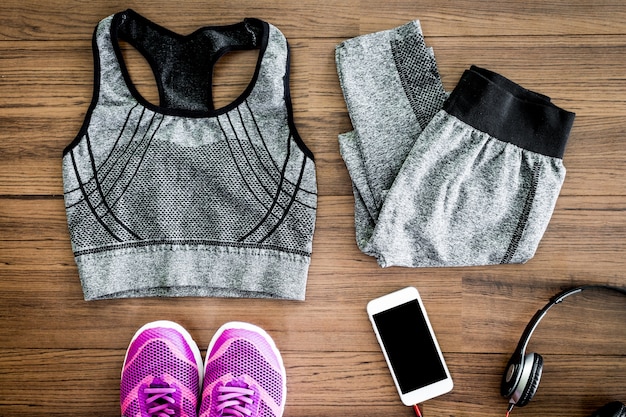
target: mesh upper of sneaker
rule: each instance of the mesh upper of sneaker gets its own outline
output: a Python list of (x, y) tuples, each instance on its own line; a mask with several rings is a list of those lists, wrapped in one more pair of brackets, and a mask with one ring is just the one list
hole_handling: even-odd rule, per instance
[(122, 375), (120, 387), (120, 397), (122, 413), (125, 417), (149, 417), (147, 400), (150, 396), (144, 390), (153, 386), (161, 386), (165, 384), (177, 390), (170, 396), (176, 401), (171, 406), (177, 416), (195, 416), (200, 388), (200, 370), (193, 350), (183, 335), (175, 329), (162, 327), (146, 329), (136, 335), (129, 347), (122, 371)]
[(254, 411), (252, 415), (257, 416), (277, 417), (281, 416), (284, 408), (286, 391), (285, 380), (285, 372), (280, 355), (272, 342), (268, 341), (264, 335), (249, 330), (236, 328), (225, 330), (214, 339), (208, 353), (205, 368), (205, 384), (203, 390), (203, 398), (200, 410), (200, 417), (216, 417), (222, 415), (218, 408), (220, 403), (219, 398), (218, 387), (233, 384), (250, 387), (260, 402), (249, 406), (249, 409)]

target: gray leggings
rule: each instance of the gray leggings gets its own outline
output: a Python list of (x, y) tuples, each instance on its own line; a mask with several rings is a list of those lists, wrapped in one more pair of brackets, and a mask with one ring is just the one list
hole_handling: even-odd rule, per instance
[(445, 92), (439, 76), (433, 50), (426, 47), (418, 20), (400, 27), (347, 40), (336, 47), (336, 62), (341, 85), (354, 130), (339, 136), (340, 151), (351, 176), (355, 200), (355, 221), (357, 245), (365, 253), (375, 257), (381, 266), (462, 266), (525, 262), (533, 256), (551, 217), (565, 174), (562, 157), (575, 115), (552, 104), (549, 97), (527, 90), (496, 73), (473, 66), (466, 71), (451, 95)]

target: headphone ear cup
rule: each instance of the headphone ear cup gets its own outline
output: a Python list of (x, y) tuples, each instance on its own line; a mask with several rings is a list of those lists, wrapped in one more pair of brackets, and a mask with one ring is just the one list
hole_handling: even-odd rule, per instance
[(530, 362), (532, 359), (532, 367), (527, 379), (526, 385), (520, 395), (520, 399), (516, 402), (516, 406), (521, 407), (525, 406), (534, 396), (537, 391), (541, 377), (543, 368), (543, 360), (542, 356), (536, 353), (530, 353), (524, 359), (524, 366), (530, 366)]
[(504, 398), (510, 399), (514, 395), (517, 386), (518, 378), (518, 374), (521, 372), (523, 364), (523, 357), (520, 363), (517, 363), (512, 356), (507, 365), (506, 370), (502, 378), (500, 388), (500, 393)]
[(626, 405), (618, 401), (616, 401), (607, 404), (596, 411), (591, 417), (626, 417)]

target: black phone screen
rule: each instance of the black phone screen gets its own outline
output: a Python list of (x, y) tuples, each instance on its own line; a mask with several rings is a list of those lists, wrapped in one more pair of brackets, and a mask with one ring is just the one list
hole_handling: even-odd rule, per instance
[(447, 376), (436, 347), (435, 343), (430, 334), (428, 325), (416, 299), (406, 303), (373, 315), (373, 318), (399, 385), (403, 394), (422, 388), (436, 382), (446, 379)]

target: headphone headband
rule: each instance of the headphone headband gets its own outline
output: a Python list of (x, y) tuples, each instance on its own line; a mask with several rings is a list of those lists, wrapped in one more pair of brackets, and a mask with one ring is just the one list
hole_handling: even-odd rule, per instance
[(577, 294), (589, 289), (604, 289), (617, 292), (625, 296), (626, 296), (626, 289), (604, 285), (586, 285), (565, 290), (553, 296), (547, 304), (542, 309), (538, 310), (527, 325), (521, 337), (513, 356), (518, 356), (523, 359), (528, 344), (533, 333), (543, 318), (552, 307), (560, 303), (569, 296)]

